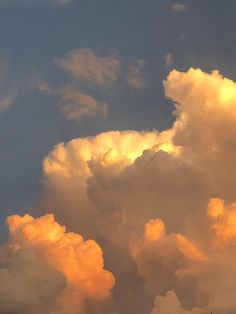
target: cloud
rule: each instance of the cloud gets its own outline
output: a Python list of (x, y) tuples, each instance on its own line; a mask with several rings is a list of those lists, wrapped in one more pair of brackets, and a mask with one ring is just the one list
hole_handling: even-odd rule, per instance
[(144, 65), (145, 65), (145, 61), (142, 59), (136, 61), (136, 64), (129, 66), (129, 67), (126, 80), (129, 85), (133, 88), (137, 90), (140, 90), (145, 88), (146, 86), (146, 84), (144, 80), (141, 75), (141, 70)]
[[(148, 290), (156, 294), (162, 294), (167, 292), (169, 287), (183, 293), (186, 288), (181, 281), (183, 274), (187, 274), (189, 278), (189, 283), (192, 287), (195, 295), (198, 293), (197, 288), (194, 283), (195, 270), (207, 261), (208, 257), (189, 239), (184, 235), (179, 233), (165, 234), (165, 226), (162, 220), (158, 219), (154, 220), (150, 220), (145, 226), (145, 232), (142, 239), (133, 239), (130, 250), (131, 254), (137, 265), (138, 272), (145, 281)], [(190, 295), (187, 297), (192, 300), (195, 297)]]
[(11, 263), (11, 267), (10, 269), (2, 267), (0, 270), (0, 280), (1, 284), (0, 293), (0, 297), (1, 313), (24, 313), (28, 314), (33, 313), (40, 314), (42, 310), (46, 314), (50, 308), (56, 306), (55, 300), (60, 297), (60, 295), (66, 285), (66, 279), (61, 273), (47, 267), (36, 256), (31, 250), (22, 250), (15, 254)]
[(208, 209), (208, 215), (211, 219), (213, 222), (212, 229), (216, 235), (216, 239), (214, 239), (214, 243), (213, 244), (217, 246), (220, 245), (226, 245), (233, 241), (234, 242), (236, 238), (236, 203), (229, 204), (228, 206), (225, 206), (224, 201), (223, 199), (217, 198), (213, 198), (209, 200)]
[(107, 116), (108, 105), (104, 102), (99, 102), (91, 96), (82, 93), (75, 88), (71, 86), (66, 86), (60, 89), (61, 97), (61, 110), (68, 119), (72, 119), (78, 121), (83, 117), (94, 116), (98, 114), (103, 116)]
[(4, 111), (8, 110), (15, 101), (17, 99), (18, 95), (17, 91), (11, 90), (8, 95), (4, 96), (3, 97), (0, 101), (0, 111)]
[(88, 82), (100, 86), (109, 85), (116, 80), (119, 72), (120, 63), (116, 56), (112, 55), (105, 57), (100, 57), (95, 54), (91, 49), (84, 49), (86, 48), (72, 51), (68, 54), (67, 58), (58, 58), (56, 61), (60, 67), (69, 73), (74, 77), (79, 80)]
[(68, 4), (74, 0), (0, 0), (0, 4), (9, 5), (27, 5), (34, 4), (38, 3), (43, 4), (51, 3), (55, 5), (60, 7)]
[(171, 66), (172, 66), (173, 62), (174, 62), (174, 58), (172, 54), (173, 53), (168, 52), (170, 53), (165, 54), (164, 57), (165, 64), (167, 68)]
[(65, 227), (58, 224), (54, 219), (52, 213), (38, 218), (34, 218), (28, 215), (21, 217), (16, 215), (8, 217), (7, 222), (9, 230), (9, 240), (8, 249), (12, 257), (10, 270), (3, 268), (0, 271), (0, 280), (1, 284), (0, 295), (0, 300), (1, 310), (8, 312), (25, 313), (29, 314), (36, 313), (64, 313), (68, 314), (77, 313), (83, 313), (86, 309), (86, 301), (93, 300), (96, 302), (106, 302), (111, 296), (111, 290), (114, 284), (114, 276), (109, 272), (104, 269), (104, 264), (102, 251), (98, 244), (92, 240), (84, 240), (82, 236), (71, 232), (67, 233)]
[(234, 173), (236, 153), (235, 147), (236, 125), (236, 83), (224, 77), (217, 71), (210, 73), (192, 68), (185, 72), (175, 70), (171, 71), (163, 83), (166, 97), (173, 101), (175, 108), (175, 121), (170, 129), (160, 132), (156, 130), (148, 131), (110, 131), (91, 137), (73, 139), (67, 143), (58, 143), (45, 158), (43, 164), (44, 182), (44, 191), (41, 208), (50, 208), (60, 222), (67, 225), (71, 230), (84, 234), (86, 238), (94, 238), (103, 249), (107, 267), (116, 277), (113, 309), (114, 313), (149, 313), (154, 303), (153, 296), (157, 296), (153, 311), (164, 311), (166, 304), (172, 304), (178, 312), (186, 314), (210, 312), (231, 314), (235, 312), (236, 277), (234, 273), (235, 263), (235, 192), (236, 178)]
[(53, 3), (58, 6), (63, 6), (68, 4), (74, 0), (52, 0)]
[(110, 96), (114, 94), (114, 89), (121, 90), (127, 85), (131, 88), (137, 90), (142, 90), (147, 86), (142, 76), (142, 68), (145, 64), (145, 60), (141, 59), (137, 59), (134, 64), (128, 65), (121, 61), (114, 54), (104, 57), (98, 56), (95, 52), (90, 49), (83, 48), (71, 51), (65, 58), (57, 58), (55, 61), (59, 67), (70, 74), (66, 82), (59, 87), (55, 86), (48, 82), (42, 80), (38, 85), (39, 91), (47, 94), (56, 97), (62, 113), (69, 119), (80, 121), (82, 117), (90, 117), (98, 115), (107, 116), (108, 110), (108, 102), (97, 100), (93, 95), (102, 95), (103, 99), (111, 98)]
[(176, 3), (172, 5), (172, 11), (177, 12), (183, 12), (188, 10), (188, 7), (185, 5), (180, 3)]
[[(8, 110), (20, 97), (36, 88), (39, 81), (39, 77), (38, 75), (27, 70), (21, 71), (17, 71), (19, 72), (14, 74), (14, 78), (12, 78), (12, 72), (13, 70), (9, 60), (6, 58), (0, 56), (0, 67), (1, 71), (0, 80), (0, 113)], [(15, 69), (14, 68), (14, 72), (17, 72)]]
[(152, 309), (151, 314), (173, 314), (171, 313), (180, 314), (201, 314), (208, 313), (205, 311), (200, 309), (196, 309), (188, 310), (183, 309), (174, 291), (168, 291), (164, 297), (158, 296), (156, 297), (155, 302), (154, 308)]
[(76, 87), (72, 85), (67, 85), (57, 88), (53, 87), (47, 82), (41, 81), (38, 87), (39, 91), (47, 94), (51, 96), (56, 96), (61, 111), (66, 118), (70, 120), (74, 120), (78, 122), (85, 117), (91, 117), (99, 115), (105, 117), (107, 116), (108, 110), (108, 106), (106, 102), (102, 101), (98, 101), (92, 96), (88, 94), (83, 93)]

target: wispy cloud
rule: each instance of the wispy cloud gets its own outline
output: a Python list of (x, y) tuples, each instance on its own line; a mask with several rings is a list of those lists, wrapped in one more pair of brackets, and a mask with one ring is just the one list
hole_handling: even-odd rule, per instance
[(75, 0), (0, 0), (0, 4), (7, 5), (26, 5), (37, 4), (45, 4), (50, 3), (60, 7), (68, 4)]
[[(84, 117), (93, 117), (98, 115), (106, 117), (108, 112), (108, 105), (106, 101), (107, 96), (115, 89), (119, 90), (128, 86), (135, 90), (142, 90), (147, 86), (142, 74), (142, 69), (146, 62), (144, 59), (137, 59), (132, 63), (128, 63), (122, 60), (115, 55), (111, 54), (107, 56), (99, 56), (92, 50), (88, 48), (84, 48), (70, 51), (65, 57), (55, 58), (55, 63), (64, 71), (70, 75), (60, 86), (54, 86), (47, 82), (43, 81), (38, 85), (38, 90), (51, 96), (56, 97), (61, 111), (67, 119), (74, 120), (78, 122)], [(98, 98), (102, 98), (106, 100), (96, 100), (98, 94)]]
[(173, 64), (174, 60), (173, 54), (169, 52), (165, 54), (164, 57), (165, 64), (167, 68), (171, 66)]
[(133, 88), (137, 90), (140, 90), (146, 87), (146, 84), (143, 78), (142, 77), (141, 71), (146, 62), (142, 59), (138, 59), (135, 64), (130, 66), (129, 67), (127, 75), (126, 82)]
[(26, 93), (32, 91), (37, 86), (39, 79), (39, 75), (30, 71), (26, 70), (22, 70), (14, 71), (19, 73), (12, 74), (13, 70), (8, 58), (0, 58), (0, 111), (5, 111), (9, 109), (17, 100), (19, 98)]
[(180, 3), (174, 3), (171, 8), (172, 8), (172, 11), (177, 12), (183, 12), (188, 10), (188, 6), (185, 5)]
[(96, 115), (107, 116), (107, 111), (108, 105), (104, 102), (100, 102), (90, 95), (85, 94), (81, 92), (72, 86), (66, 86), (59, 90), (61, 95), (61, 110), (68, 119), (72, 119), (78, 121), (83, 117), (96, 116)]
[(106, 57), (102, 57), (98, 56), (90, 49), (79, 49), (70, 52), (66, 58), (60, 58), (56, 59), (56, 61), (62, 69), (63, 69), (79, 80), (88, 82), (100, 86), (108, 85), (117, 80), (119, 69), (120, 63), (118, 59), (115, 55), (111, 55)]

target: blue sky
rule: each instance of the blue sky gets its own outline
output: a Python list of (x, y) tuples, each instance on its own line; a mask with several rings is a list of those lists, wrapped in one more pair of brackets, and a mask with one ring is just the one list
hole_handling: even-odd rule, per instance
[[(0, 142), (1, 146), (0, 163), (1, 170), (0, 183), (0, 207), (1, 229), (6, 216), (12, 213), (21, 213), (31, 208), (41, 191), (42, 160), (55, 144), (75, 138), (99, 133), (108, 130), (124, 130), (128, 129), (141, 130), (164, 129), (170, 126), (173, 120), (172, 112), (173, 106), (164, 96), (162, 83), (171, 69), (185, 70), (191, 67), (198, 67), (209, 72), (216, 68), (224, 75), (235, 80), (236, 26), (235, 14), (236, 4), (233, 0), (226, 1), (214, 0), (183, 1), (179, 2), (186, 9), (174, 11), (173, 6), (177, 2), (168, 0), (121, 0), (117, 1), (105, 0), (73, 0), (63, 5), (49, 1), (34, 0), (16, 1), (6, 0), (0, 2), (0, 101), (10, 96), (10, 102), (8, 108), (0, 112)], [(71, 51), (85, 48), (90, 49), (96, 55), (102, 57), (113, 55), (120, 61), (124, 72), (139, 60), (146, 62), (140, 69), (140, 75), (146, 87), (134, 90), (124, 83), (125, 74), (121, 74), (118, 82), (104, 89), (74, 81), (71, 76), (60, 68), (55, 60), (59, 58), (66, 58)], [(99, 116), (83, 117), (78, 121), (67, 119), (59, 108), (59, 97), (38, 90), (41, 82), (46, 82), (57, 88), (73, 82), (79, 88), (105, 101), (108, 107), (107, 117)], [(170, 57), (168, 65), (164, 57), (168, 53)]]

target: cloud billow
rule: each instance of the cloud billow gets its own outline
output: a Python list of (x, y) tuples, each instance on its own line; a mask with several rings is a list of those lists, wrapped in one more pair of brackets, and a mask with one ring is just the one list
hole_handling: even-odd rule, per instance
[[(222, 77), (218, 71), (206, 73), (199, 69), (192, 68), (185, 72), (175, 70), (171, 71), (163, 83), (166, 97), (174, 102), (176, 119), (171, 128), (164, 131), (108, 131), (92, 137), (74, 139), (66, 143), (58, 143), (46, 157), (43, 162), (44, 181), (41, 208), (51, 208), (58, 221), (74, 231), (96, 241), (101, 249), (93, 241), (90, 248), (99, 260), (98, 276), (107, 274), (103, 267), (102, 248), (106, 267), (111, 272), (108, 281), (102, 280), (104, 290), (98, 288), (97, 273), (92, 277), (86, 271), (96, 260), (91, 252), (91, 259), (85, 257), (82, 264), (85, 268), (85, 276), (91, 277), (91, 286), (95, 285), (96, 289), (90, 291), (94, 299), (99, 295), (111, 297), (110, 308), (103, 309), (103, 313), (168, 314), (174, 312), (180, 314), (204, 314), (212, 311), (217, 314), (224, 313), (231, 314), (235, 312), (236, 277), (234, 277), (236, 232), (235, 225), (235, 192), (236, 178), (234, 174), (236, 152), (235, 148), (236, 124), (236, 83), (229, 79)], [(36, 233), (37, 249), (31, 243), (29, 249), (35, 254), (39, 248), (43, 255), (38, 256), (39, 272), (42, 266), (41, 257), (46, 259), (50, 276), (55, 276), (55, 286), (51, 287), (53, 298), (40, 305), (48, 311), (64, 286), (67, 273), (51, 261), (52, 255), (60, 251), (51, 238), (45, 245), (43, 236)], [(27, 233), (23, 227), (12, 231), (16, 238), (11, 249), (28, 249), (28, 240)], [(51, 215), (38, 218), (17, 218), (21, 223), (25, 219), (30, 221), (30, 225), (38, 225), (40, 221), (49, 220), (49, 225), (56, 225)], [(86, 308), (86, 302), (82, 297), (81, 306), (89, 313), (99, 313), (98, 307)], [(57, 225), (54, 237), (58, 231), (63, 234), (58, 244), (60, 249), (68, 239)], [(83, 290), (84, 284), (80, 282), (78, 288), (82, 296), (88, 296)], [(84, 247), (83, 253), (87, 256), (87, 241), (81, 240)], [(28, 290), (32, 283), (25, 281), (25, 286)], [(26, 299), (23, 303), (30, 307), (31, 301)], [(36, 296), (41, 293), (41, 287), (39, 283)], [(77, 241), (79, 235), (68, 236)], [(114, 285), (112, 273), (116, 278)], [(14, 221), (8, 225), (14, 227)], [(7, 280), (11, 283), (14, 278)]]

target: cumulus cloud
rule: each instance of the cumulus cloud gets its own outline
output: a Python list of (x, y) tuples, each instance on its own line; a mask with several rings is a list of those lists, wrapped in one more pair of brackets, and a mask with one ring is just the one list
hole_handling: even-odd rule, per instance
[(208, 312), (233, 314), (236, 310), (235, 303), (236, 279), (234, 275), (235, 261), (235, 192), (236, 178), (234, 174), (236, 123), (235, 107), (236, 99), (236, 83), (220, 75), (218, 71), (206, 73), (199, 69), (192, 68), (185, 72), (172, 70), (164, 82), (165, 95), (174, 102), (176, 119), (171, 128), (162, 132), (154, 131), (110, 131), (91, 137), (75, 139), (66, 143), (58, 143), (43, 161), (44, 183), (43, 208), (51, 208), (58, 220), (74, 231), (81, 232), (87, 237), (95, 239), (102, 246), (107, 265), (116, 276), (116, 284), (114, 288), (114, 313), (150, 313), (156, 295), (156, 300), (153, 311), (165, 311), (168, 303), (177, 312), (187, 314)]
[(114, 284), (114, 278), (112, 274), (104, 269), (104, 264), (102, 251), (98, 244), (92, 240), (84, 240), (82, 236), (76, 233), (66, 232), (65, 226), (60, 226), (54, 219), (52, 213), (38, 218), (34, 218), (28, 215), (21, 217), (16, 215), (8, 217), (7, 222), (9, 230), (9, 237), (8, 250), (11, 256), (9, 269), (1, 268), (0, 273), (1, 290), (0, 291), (0, 301), (1, 311), (16, 313), (25, 313), (29, 314), (36, 313), (64, 313), (68, 314), (79, 313), (83, 313), (86, 309), (86, 301), (93, 300), (97, 302), (103, 302), (107, 300), (111, 297), (111, 290)]
[(151, 314), (173, 314), (171, 313), (180, 314), (202, 314), (207, 313), (207, 312), (196, 308), (191, 310), (187, 310), (183, 309), (174, 291), (168, 291), (164, 297), (158, 296), (156, 297), (155, 302), (154, 308), (152, 309)]
[[(131, 254), (137, 265), (138, 271), (139, 273), (145, 281), (148, 290), (156, 294), (164, 295), (170, 288), (175, 289), (180, 293), (188, 297), (188, 301), (195, 302), (194, 297), (197, 294), (198, 290), (195, 280), (195, 274), (198, 268), (208, 260), (207, 256), (189, 239), (184, 235), (179, 233), (165, 234), (165, 224), (159, 219), (148, 221), (145, 227), (145, 232), (143, 238), (139, 240), (135, 238), (131, 243)], [(192, 287), (193, 296), (188, 289), (190, 288), (185, 286), (185, 279), (186, 275), (188, 279), (188, 285)]]
[(183, 12), (188, 10), (188, 7), (186, 5), (179, 3), (174, 3), (172, 6), (172, 11), (177, 12)]
[(120, 63), (115, 55), (111, 55), (106, 57), (102, 57), (98, 56), (90, 49), (84, 49), (75, 50), (70, 52), (66, 58), (58, 58), (56, 61), (62, 69), (63, 69), (79, 80), (88, 82), (100, 86), (109, 85), (116, 80), (119, 72)]
[(146, 84), (143, 78), (142, 77), (141, 70), (142, 68), (145, 64), (145, 60), (141, 59), (140, 59), (136, 61), (136, 64), (132, 65), (129, 67), (126, 80), (129, 85), (133, 88), (137, 90), (138, 90), (142, 89), (146, 87)]
[(232, 240), (234, 243), (236, 236), (236, 203), (232, 203), (227, 206), (224, 205), (225, 201), (222, 199), (218, 198), (214, 198), (209, 201), (208, 208), (208, 215), (211, 219), (213, 224), (212, 225), (212, 229), (216, 235), (216, 239), (214, 239), (214, 245), (226, 245), (230, 243)]
[(0, 284), (1, 282), (0, 297), (1, 313), (41, 313), (42, 310), (45, 313), (49, 313), (49, 309), (56, 306), (55, 300), (60, 297), (60, 294), (66, 286), (66, 280), (62, 273), (56, 271), (45, 266), (43, 262), (39, 260), (31, 250), (20, 250), (12, 259), (10, 269), (6, 268), (0, 268)]

